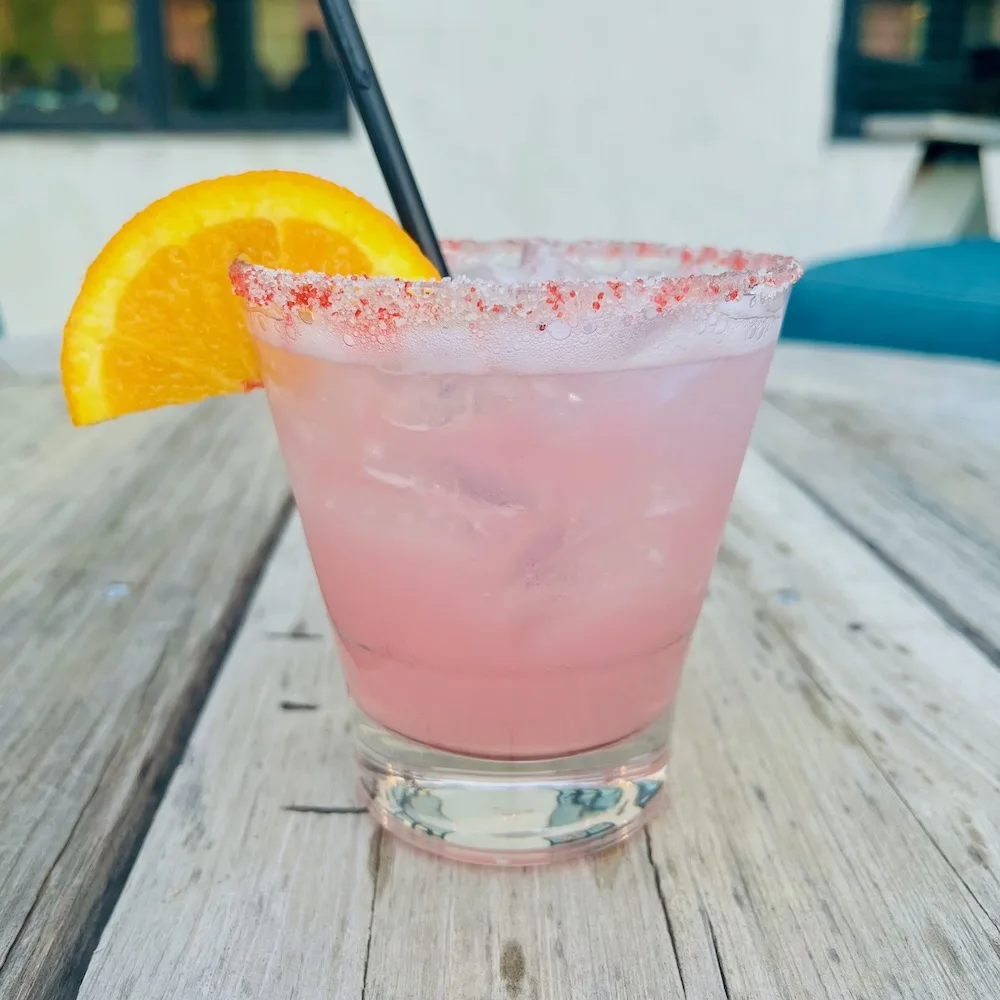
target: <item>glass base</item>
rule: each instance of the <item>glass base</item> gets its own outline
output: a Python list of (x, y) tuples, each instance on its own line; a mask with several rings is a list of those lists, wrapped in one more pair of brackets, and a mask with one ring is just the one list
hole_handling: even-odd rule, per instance
[(595, 853), (622, 842), (652, 817), (663, 803), (671, 723), (670, 712), (650, 727), (620, 742), (579, 754), (545, 760), (503, 761), (476, 758), (427, 747), (389, 731), (369, 719), (362, 719), (356, 728), (361, 800), (383, 828), (418, 848), (455, 860), (488, 865), (519, 866), (545, 864)]

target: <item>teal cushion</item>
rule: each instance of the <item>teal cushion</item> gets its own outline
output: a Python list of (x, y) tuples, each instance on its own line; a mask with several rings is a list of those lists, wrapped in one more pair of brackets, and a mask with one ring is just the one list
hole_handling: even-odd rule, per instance
[(827, 263), (808, 269), (792, 293), (782, 333), (783, 338), (897, 349), (918, 352), (974, 357), (1000, 361), (1000, 243), (989, 240), (976, 240), (949, 245), (917, 248)]

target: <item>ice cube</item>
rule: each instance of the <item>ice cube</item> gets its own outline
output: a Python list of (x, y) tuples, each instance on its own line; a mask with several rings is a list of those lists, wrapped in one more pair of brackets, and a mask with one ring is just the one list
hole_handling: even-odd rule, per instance
[(522, 497), (515, 496), (508, 485), (499, 479), (492, 478), (483, 471), (461, 466), (455, 466), (453, 472), (455, 490), (459, 497), (477, 504), (514, 513), (528, 509)]
[(474, 398), (472, 384), (467, 378), (410, 375), (394, 380), (395, 384), (390, 384), (382, 414), (385, 421), (395, 427), (409, 431), (422, 432), (444, 427), (465, 417), (474, 410)]

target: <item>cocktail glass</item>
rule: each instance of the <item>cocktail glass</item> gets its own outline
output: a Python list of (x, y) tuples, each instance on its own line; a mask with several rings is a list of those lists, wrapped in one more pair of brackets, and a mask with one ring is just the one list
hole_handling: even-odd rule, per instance
[(232, 275), (260, 355), (267, 395), (351, 696), (359, 711), (357, 750), (362, 798), (381, 825), (421, 847), (452, 858), (495, 864), (535, 864), (586, 854), (619, 842), (642, 824), (663, 800), (671, 724), (681, 671), (701, 607), (790, 290), (801, 269), (788, 257), (635, 244), (510, 242), (444, 244), (454, 279), (431, 283), (292, 273), (236, 264)]

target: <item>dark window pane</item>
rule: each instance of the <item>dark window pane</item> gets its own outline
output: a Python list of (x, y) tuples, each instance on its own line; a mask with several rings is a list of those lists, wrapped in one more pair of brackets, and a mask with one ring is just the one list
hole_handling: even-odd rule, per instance
[(970, 5), (966, 12), (963, 42), (966, 52), (970, 97), (970, 108), (973, 112), (989, 115), (1000, 114), (1000, 0), (979, 0)]
[(181, 125), (197, 120), (227, 127), (279, 127), (303, 123), (339, 128), (346, 124), (347, 90), (326, 36), (316, 0), (164, 0), (171, 122)]
[(863, 131), (865, 118), (884, 114), (925, 116), (938, 112), (1000, 118), (1000, 0), (845, 0), (844, 32), (839, 52), (835, 127), (840, 134), (851, 135)]
[(0, 123), (46, 126), (137, 122), (134, 17), (133, 0), (0, 0)]
[(989, 47), (995, 47), (1000, 45), (1000, 0), (977, 0), (967, 8), (965, 23), (965, 44), (967, 48), (974, 49)]
[(206, 111), (215, 109), (219, 104), (218, 75), (217, 35), (222, 26), (216, 24), (215, 5), (208, 0), (166, 0), (164, 7), (164, 25), (168, 73), (169, 107), (187, 111)]
[(293, 113), (342, 112), (346, 109), (347, 91), (316, 0), (256, 0), (255, 49), (258, 61), (275, 91), (281, 109)]

